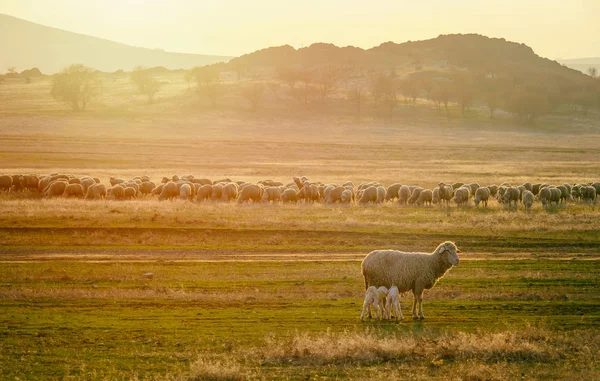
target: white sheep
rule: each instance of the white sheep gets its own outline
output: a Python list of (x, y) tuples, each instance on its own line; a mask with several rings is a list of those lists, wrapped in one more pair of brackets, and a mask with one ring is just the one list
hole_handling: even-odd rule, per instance
[(382, 286), (378, 288), (372, 286), (367, 288), (363, 305), (363, 307), (360, 319), (362, 321), (366, 317), (371, 318), (371, 305), (375, 313), (376, 318), (381, 319), (383, 317), (385, 305), (385, 298), (387, 294), (387, 288)]
[(457, 253), (461, 253), (453, 242), (447, 241), (438, 246), (433, 253), (411, 253), (392, 250), (379, 250), (369, 253), (362, 262), (361, 266), (366, 289), (373, 285), (391, 287), (395, 285), (401, 293), (413, 291), (413, 303), (412, 312), (415, 319), (419, 318), (424, 319), (422, 307), (422, 298), (424, 289), (431, 289), (439, 279), (443, 277), (452, 266), (458, 266), (459, 260)]
[(394, 314), (396, 321), (403, 320), (403, 316), (401, 310), (401, 306), (399, 300), (400, 295), (398, 287), (394, 285), (388, 291), (386, 301), (384, 319), (391, 319), (392, 309)]

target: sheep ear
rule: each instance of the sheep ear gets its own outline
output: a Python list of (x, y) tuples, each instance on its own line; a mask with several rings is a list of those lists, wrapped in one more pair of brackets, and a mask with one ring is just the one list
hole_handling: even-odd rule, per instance
[(463, 252), (459, 249), (458, 248), (456, 252), (458, 253), (462, 253)]
[(441, 246), (439, 250), (439, 253), (443, 253), (446, 249), (446, 248), (445, 246)]

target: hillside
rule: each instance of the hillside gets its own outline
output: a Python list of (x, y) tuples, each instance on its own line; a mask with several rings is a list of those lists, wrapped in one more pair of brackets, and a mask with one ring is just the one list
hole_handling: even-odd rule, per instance
[(570, 68), (581, 71), (585, 74), (590, 67), (594, 67), (600, 70), (600, 57), (589, 57), (587, 58), (582, 58), (563, 60), (559, 60), (560, 63)]
[(130, 70), (138, 65), (149, 66), (162, 66), (172, 69), (186, 69), (196, 66), (226, 61), (231, 57), (174, 53), (131, 46), (107, 40), (66, 31), (37, 24), (0, 13), (0, 49), (2, 53), (0, 57), (0, 70), (4, 70), (8, 67), (16, 67), (17, 72), (37, 66), (44, 74), (52, 74), (73, 63), (81, 63), (105, 72), (111, 72), (119, 69)]

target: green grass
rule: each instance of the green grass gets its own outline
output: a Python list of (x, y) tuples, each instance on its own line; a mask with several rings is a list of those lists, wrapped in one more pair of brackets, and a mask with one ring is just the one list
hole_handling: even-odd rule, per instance
[[(382, 338), (440, 339), (443, 335), (519, 332), (540, 326), (551, 339), (560, 341), (563, 335), (596, 335), (600, 317), (600, 276), (598, 261), (513, 260), (464, 261), (425, 296), (424, 308), (427, 319), (423, 322), (360, 322), (358, 318), (362, 303), (363, 289), (359, 261), (325, 262), (292, 262), (200, 263), (196, 262), (88, 263), (84, 262), (6, 263), (0, 268), (0, 303), (3, 313), (0, 319), (1, 354), (0, 359), (1, 378), (41, 379), (90, 378), (94, 376), (143, 377), (188, 374), (189, 364), (206, 355), (224, 358), (231, 352), (258, 351), (269, 339), (281, 343), (302, 334), (367, 334), (372, 331)], [(361, 366), (374, 366), (368, 359), (342, 359), (336, 365), (316, 364), (292, 365), (278, 360), (265, 369), (259, 367), (258, 373), (268, 377), (294, 378), (297, 373), (345, 374), (345, 367), (354, 361)], [(392, 358), (374, 361), (376, 366), (383, 367), (399, 361), (413, 363), (418, 367), (432, 358), (418, 360)], [(546, 362), (532, 359), (516, 362), (525, 366), (537, 366)], [(255, 372), (253, 362), (263, 360), (252, 358), (249, 365), (239, 361), (241, 368)], [(403, 309), (408, 318), (410, 296), (403, 297)], [(559, 357), (549, 362), (558, 366), (567, 360)], [(153, 280), (143, 277), (146, 272), (154, 272)], [(483, 365), (503, 362), (485, 360)], [(576, 354), (569, 361), (579, 361)]]

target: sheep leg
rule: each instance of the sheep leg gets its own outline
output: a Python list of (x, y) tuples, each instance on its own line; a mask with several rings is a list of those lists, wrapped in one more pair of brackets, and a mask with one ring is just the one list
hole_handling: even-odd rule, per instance
[(417, 295), (415, 291), (413, 291), (413, 296), (412, 311), (413, 319), (418, 319), (417, 312), (416, 314), (417, 300)]
[(402, 314), (401, 307), (400, 303), (398, 302), (396, 303), (394, 303), (396, 321), (398, 321), (398, 317), (400, 317), (400, 320), (402, 320), (404, 319)]
[(367, 314), (368, 314), (370, 319), (370, 303), (366, 300), (365, 300), (360, 318), (360, 319), (362, 322)]
[(419, 318), (421, 319), (425, 319), (425, 317), (423, 314), (422, 303), (423, 291), (421, 291), (418, 295), (418, 304)]

